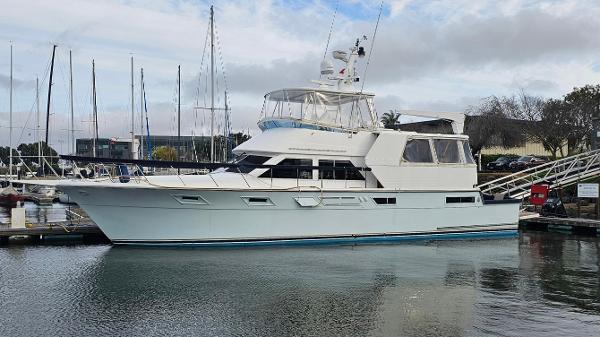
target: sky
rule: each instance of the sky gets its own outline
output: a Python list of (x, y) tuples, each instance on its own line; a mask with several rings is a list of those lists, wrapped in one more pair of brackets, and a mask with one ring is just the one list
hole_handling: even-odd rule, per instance
[[(381, 2), (373, 0), (242, 1), (158, 0), (0, 0), (0, 145), (8, 146), (10, 49), (13, 44), (13, 145), (36, 140), (36, 77), (40, 83), (40, 104), (42, 129), (45, 123), (49, 67), (52, 45), (57, 44), (50, 119), (50, 144), (62, 153), (69, 153), (69, 50), (73, 61), (75, 137), (91, 137), (91, 62), (95, 60), (99, 129), (100, 137), (127, 137), (131, 128), (130, 58), (134, 57), (135, 79), (135, 128), (139, 131), (140, 117), (139, 71), (144, 68), (147, 107), (151, 134), (176, 135), (176, 82), (178, 64), (182, 70), (182, 135), (207, 135), (209, 125), (207, 111), (193, 108), (210, 104), (206, 78), (208, 62), (205, 46), (210, 5), (214, 3), (217, 43), (215, 61), (217, 68), (216, 105), (223, 106), (225, 89), (228, 93), (233, 131), (249, 130), (252, 135), (259, 132), (256, 126), (265, 93), (282, 87), (311, 86), (310, 80), (317, 79), (331, 26), (330, 50), (347, 50), (358, 37), (367, 36), (365, 46), (371, 57), (364, 81), (365, 90), (376, 94), (376, 108), (379, 115), (392, 109), (410, 109), (460, 112), (491, 95), (511, 95), (523, 90), (532, 95), (560, 98), (575, 87), (600, 83), (600, 0), (502, 0), (437, 0), (433, 1), (401, 0), (383, 2), (377, 34), (373, 37)], [(358, 73), (363, 74), (366, 60), (362, 60)], [(217, 127), (222, 128), (222, 118), (218, 115)]]

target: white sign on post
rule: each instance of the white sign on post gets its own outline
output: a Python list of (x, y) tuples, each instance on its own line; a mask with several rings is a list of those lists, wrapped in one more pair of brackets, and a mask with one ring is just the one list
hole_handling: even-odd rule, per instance
[(597, 183), (579, 183), (577, 186), (577, 196), (580, 198), (598, 198), (599, 196), (599, 184)]

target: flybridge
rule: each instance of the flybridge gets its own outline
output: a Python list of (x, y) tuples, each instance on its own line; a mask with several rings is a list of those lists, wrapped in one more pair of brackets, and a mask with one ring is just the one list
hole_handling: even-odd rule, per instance
[[(306, 88), (291, 88), (274, 91), (266, 95), (261, 118), (258, 125), (263, 130), (275, 127), (303, 127), (333, 131), (342, 131), (346, 129), (372, 129), (377, 127), (377, 118), (373, 103), (374, 94)], [(291, 124), (281, 120), (294, 121), (298, 124)]]
[(318, 84), (318, 88), (287, 88), (273, 91), (265, 95), (265, 100), (258, 125), (263, 130), (279, 127), (296, 127), (320, 130), (345, 132), (350, 130), (365, 129), (371, 130), (378, 128), (378, 120), (373, 101), (374, 95), (354, 88), (354, 83), (358, 82), (359, 78), (356, 71), (357, 60), (365, 56), (364, 48), (360, 46), (360, 39), (347, 51), (333, 51), (333, 58), (344, 63), (343, 67), (336, 73), (332, 60), (324, 59), (321, 65), (321, 77), (325, 76), (325, 80), (315, 80), (314, 83)]

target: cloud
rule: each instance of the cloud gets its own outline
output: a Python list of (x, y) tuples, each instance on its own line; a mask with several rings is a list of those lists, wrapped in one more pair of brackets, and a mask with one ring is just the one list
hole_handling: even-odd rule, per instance
[[(35, 80), (26, 80), (15, 78), (13, 76), (13, 87), (14, 89), (19, 88), (35, 88)], [(10, 86), (10, 75), (8, 75), (0, 74), (0, 87), (9, 88)]]
[(515, 79), (510, 86), (515, 89), (518, 90), (522, 89), (526, 92), (531, 93), (541, 93), (555, 90), (559, 87), (557, 83), (549, 80), (539, 79), (533, 79), (529, 78), (527, 79), (523, 79), (519, 80)]
[(442, 71), (464, 69), (478, 69), (486, 66), (509, 67), (551, 60), (558, 62), (600, 52), (600, 21), (596, 15), (574, 14), (567, 18), (552, 15), (538, 9), (521, 11), (513, 16), (499, 16), (488, 18), (470, 16), (464, 17), (461, 21), (435, 26), (428, 23), (411, 22), (405, 23), (392, 23), (382, 30), (377, 40), (369, 75), (373, 81), (393, 82), (404, 79), (425, 76)]

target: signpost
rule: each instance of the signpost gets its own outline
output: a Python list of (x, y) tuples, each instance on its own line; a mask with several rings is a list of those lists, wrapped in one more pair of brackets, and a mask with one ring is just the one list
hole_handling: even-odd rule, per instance
[(577, 186), (577, 196), (580, 198), (598, 198), (599, 196), (599, 184), (597, 183), (578, 183)]
[[(595, 204), (596, 213), (596, 217), (599, 218), (600, 214), (599, 209), (600, 211), (599, 196), (599, 183), (577, 183), (577, 198), (592, 198), (596, 199)], [(579, 200), (578, 203), (578, 213), (580, 212), (579, 209)]]

